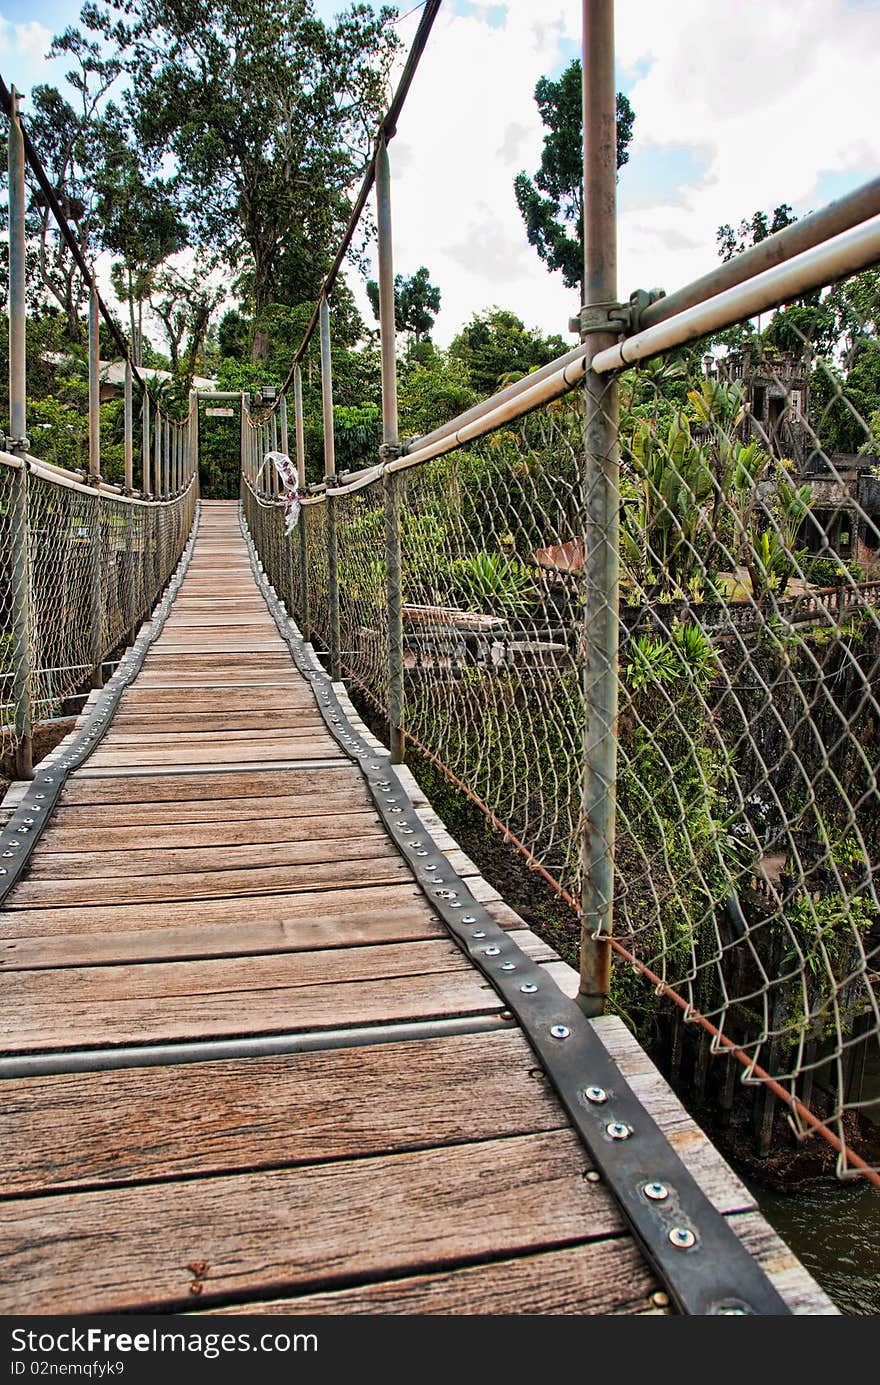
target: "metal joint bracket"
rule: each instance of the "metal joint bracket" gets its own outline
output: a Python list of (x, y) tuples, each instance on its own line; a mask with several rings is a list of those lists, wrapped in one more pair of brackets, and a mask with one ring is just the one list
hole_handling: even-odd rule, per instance
[(323, 477), (321, 484), (324, 486), (328, 486), (333, 487), (337, 485), (339, 479), (337, 474), (328, 474)]
[(663, 289), (647, 290), (637, 290), (631, 294), (628, 303), (601, 303), (582, 306), (578, 316), (569, 321), (569, 330), (580, 334), (582, 338), (597, 332), (603, 332), (626, 336), (633, 335), (641, 329), (641, 316), (645, 309), (666, 295)]
[(617, 302), (609, 302), (581, 306), (578, 315), (569, 321), (569, 330), (580, 334), (582, 338), (597, 332), (625, 335), (629, 331), (630, 311), (628, 306)]
[(3, 446), (4, 450), (12, 454), (29, 452), (30, 448), (30, 439), (25, 436), (16, 438), (8, 435), (3, 436)]
[(395, 460), (403, 454), (403, 446), (399, 443), (382, 443), (378, 449), (380, 460), (384, 462)]

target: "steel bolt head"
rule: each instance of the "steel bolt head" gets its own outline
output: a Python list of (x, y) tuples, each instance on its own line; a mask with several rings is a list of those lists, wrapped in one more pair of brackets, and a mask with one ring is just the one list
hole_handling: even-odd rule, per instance
[(594, 1104), (603, 1104), (607, 1099), (607, 1093), (602, 1087), (593, 1085), (586, 1088), (584, 1094), (587, 1100)]
[(675, 1248), (684, 1249), (692, 1248), (696, 1243), (696, 1235), (690, 1228), (683, 1226), (675, 1226), (669, 1232), (668, 1239)]
[(624, 1123), (619, 1121), (612, 1121), (606, 1127), (606, 1132), (612, 1140), (623, 1140), (627, 1139), (631, 1136), (632, 1132), (631, 1128)]
[(510, 961), (506, 961), (501, 964), (501, 970), (510, 972), (516, 969), (516, 964)]
[(427, 857), (429, 853), (424, 849), (419, 849), (416, 854), (420, 857)]
[(478, 939), (486, 937), (486, 933), (485, 930), (475, 930), (472, 935), (473, 937)]
[(592, 1169), (586, 1170), (583, 1176), (586, 1182), (597, 1183), (601, 1181), (601, 1176), (599, 1172)]
[(646, 1197), (653, 1201), (663, 1201), (667, 1199), (669, 1195), (669, 1191), (664, 1183), (657, 1181), (652, 1181), (643, 1186), (643, 1191)]
[(520, 991), (525, 994), (533, 994), (537, 992), (539, 988), (534, 982), (526, 982), (519, 987)]
[(476, 922), (475, 916), (468, 914), (463, 916), (462, 922), (470, 924)]
[(571, 1031), (567, 1026), (560, 1024), (551, 1026), (550, 1035), (554, 1038), (561, 1041), (567, 1039), (570, 1035)]
[(2, 854), (4, 858), (11, 858), (15, 854), (11, 851), (4, 851)]
[(484, 955), (489, 956), (495, 956), (500, 955), (501, 950), (499, 946), (489, 946), (483, 949)]

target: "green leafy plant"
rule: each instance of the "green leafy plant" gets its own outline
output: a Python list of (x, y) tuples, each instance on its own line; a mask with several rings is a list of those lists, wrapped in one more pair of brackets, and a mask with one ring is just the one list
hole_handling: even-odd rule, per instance
[(539, 592), (531, 572), (520, 560), (489, 552), (480, 552), (454, 561), (451, 570), (452, 587), (456, 597), (470, 607), (495, 614), (524, 615), (534, 609), (539, 600)]

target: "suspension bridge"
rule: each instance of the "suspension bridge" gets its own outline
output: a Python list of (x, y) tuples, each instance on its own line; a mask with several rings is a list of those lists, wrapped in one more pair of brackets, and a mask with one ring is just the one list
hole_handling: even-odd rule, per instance
[[(89, 300), (89, 463), (79, 474), (40, 460), (26, 436), (23, 172), (27, 161), (64, 235), (65, 220), (4, 84), (10, 131), (10, 430), (0, 454), (4, 739), (16, 766), (0, 838), (2, 1306), (5, 1313), (830, 1314), (838, 1311), (781, 1240), (620, 1018), (607, 1014), (612, 952), (705, 1041), (692, 1058), (695, 1085), (715, 1056), (756, 1089), (758, 1137), (769, 1142), (778, 1112), (835, 1148), (842, 1171), (879, 1178), (844, 1124), (869, 1104), (853, 1084), (854, 1064), (878, 1032), (873, 908), (857, 851), (813, 853), (781, 796), (815, 739), (838, 786), (847, 755), (849, 831), (873, 812), (877, 774), (860, 745), (854, 710), (873, 716), (870, 663), (853, 652), (853, 619), (876, 625), (874, 582), (828, 600), (803, 586), (804, 631), (780, 635), (779, 603), (756, 558), (747, 616), (715, 584), (711, 621), (665, 624), (652, 583), (623, 591), (617, 561), (627, 542), (618, 468), (617, 378), (624, 367), (871, 264), (880, 256), (876, 181), (669, 298), (618, 303), (613, 264), (615, 151), (595, 133), (614, 120), (612, 5), (588, 0), (585, 6), (586, 299), (579, 347), (417, 440), (398, 436), (388, 146), (438, 5), (429, 3), (341, 245), (281, 392), (268, 409), (245, 394), (223, 396), (240, 411), (241, 502), (199, 498), (201, 407), (218, 396), (193, 389), (186, 418), (170, 417), (142, 384), (140, 438), (134, 436), (135, 365), (84, 261)], [(377, 464), (340, 477), (334, 456), (331, 290), (372, 187), (376, 185), (384, 432)], [(410, 752), (441, 768), (496, 827), (519, 860), (582, 919), (580, 973), (532, 930), (452, 837), (404, 761)], [(792, 713), (748, 638), (790, 643), (827, 624), (847, 652), (828, 674), (809, 645), (816, 701)], [(102, 313), (125, 359), (125, 480), (112, 486), (101, 475), (98, 324)], [(467, 450), (481, 436), (547, 424), (559, 467), (545, 491), (504, 458)], [(697, 821), (684, 773), (694, 765), (705, 807), (718, 748), (740, 755), (738, 860), (713, 810)], [(324, 480), (307, 484), (301, 366), (313, 336), (320, 342)], [(619, 603), (636, 595), (670, 643), (638, 646), (629, 702), (622, 708)], [(818, 923), (827, 987), (817, 997), (807, 929), (829, 899), (829, 860), (856, 944), (847, 950)], [(683, 612), (713, 565), (679, 518), (665, 571), (689, 551), (675, 599)], [(34, 765), (34, 731), (75, 697), (85, 701), (72, 731)], [(718, 492), (716, 549), (752, 522), (740, 494)], [(671, 862), (670, 833), (650, 834), (665, 793), (677, 806), (687, 866)], [(682, 713), (665, 689), (679, 674), (684, 659), (700, 715)], [(658, 542), (655, 482), (639, 514), (638, 549)], [(658, 762), (633, 803), (625, 781), (648, 745)], [(498, 564), (519, 587), (498, 610), (484, 595)], [(745, 899), (770, 852), (801, 874), (764, 874), (760, 901)], [(836, 1105), (813, 1111), (809, 1092), (837, 1073)], [(482, 588), (474, 587), (473, 536), (483, 547)], [(643, 737), (623, 744), (617, 714)], [(675, 760), (669, 722), (691, 758)]]

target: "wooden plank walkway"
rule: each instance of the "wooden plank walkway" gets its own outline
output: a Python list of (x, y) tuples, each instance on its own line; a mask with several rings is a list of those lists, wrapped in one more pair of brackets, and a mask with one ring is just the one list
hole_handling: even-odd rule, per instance
[[(133, 1310), (292, 1313), (658, 1313), (666, 1310), (658, 1285), (550, 1090), (531, 1050), (493, 992), (449, 939), (372, 807), (362, 775), (332, 739), (255, 586), (233, 504), (204, 504), (192, 561), (168, 621), (98, 748), (72, 778), (0, 920), (0, 1047), (6, 1055), (55, 1054), (60, 1072), (6, 1079), (0, 1136), (0, 1312), (75, 1313)], [(756, 1212), (753, 1199), (712, 1149), (618, 1020), (596, 1026), (630, 1082), (680, 1154), (798, 1312), (827, 1313), (834, 1309)], [(421, 819), (499, 922), (567, 986), (568, 971), (479, 877), (407, 777)], [(110, 1066), (114, 1049), (246, 1039), (260, 1042), (260, 1051), (194, 1062), (186, 1050), (168, 1050), (161, 1065)], [(94, 1050), (96, 1071), (63, 1070), (71, 1050)]]

